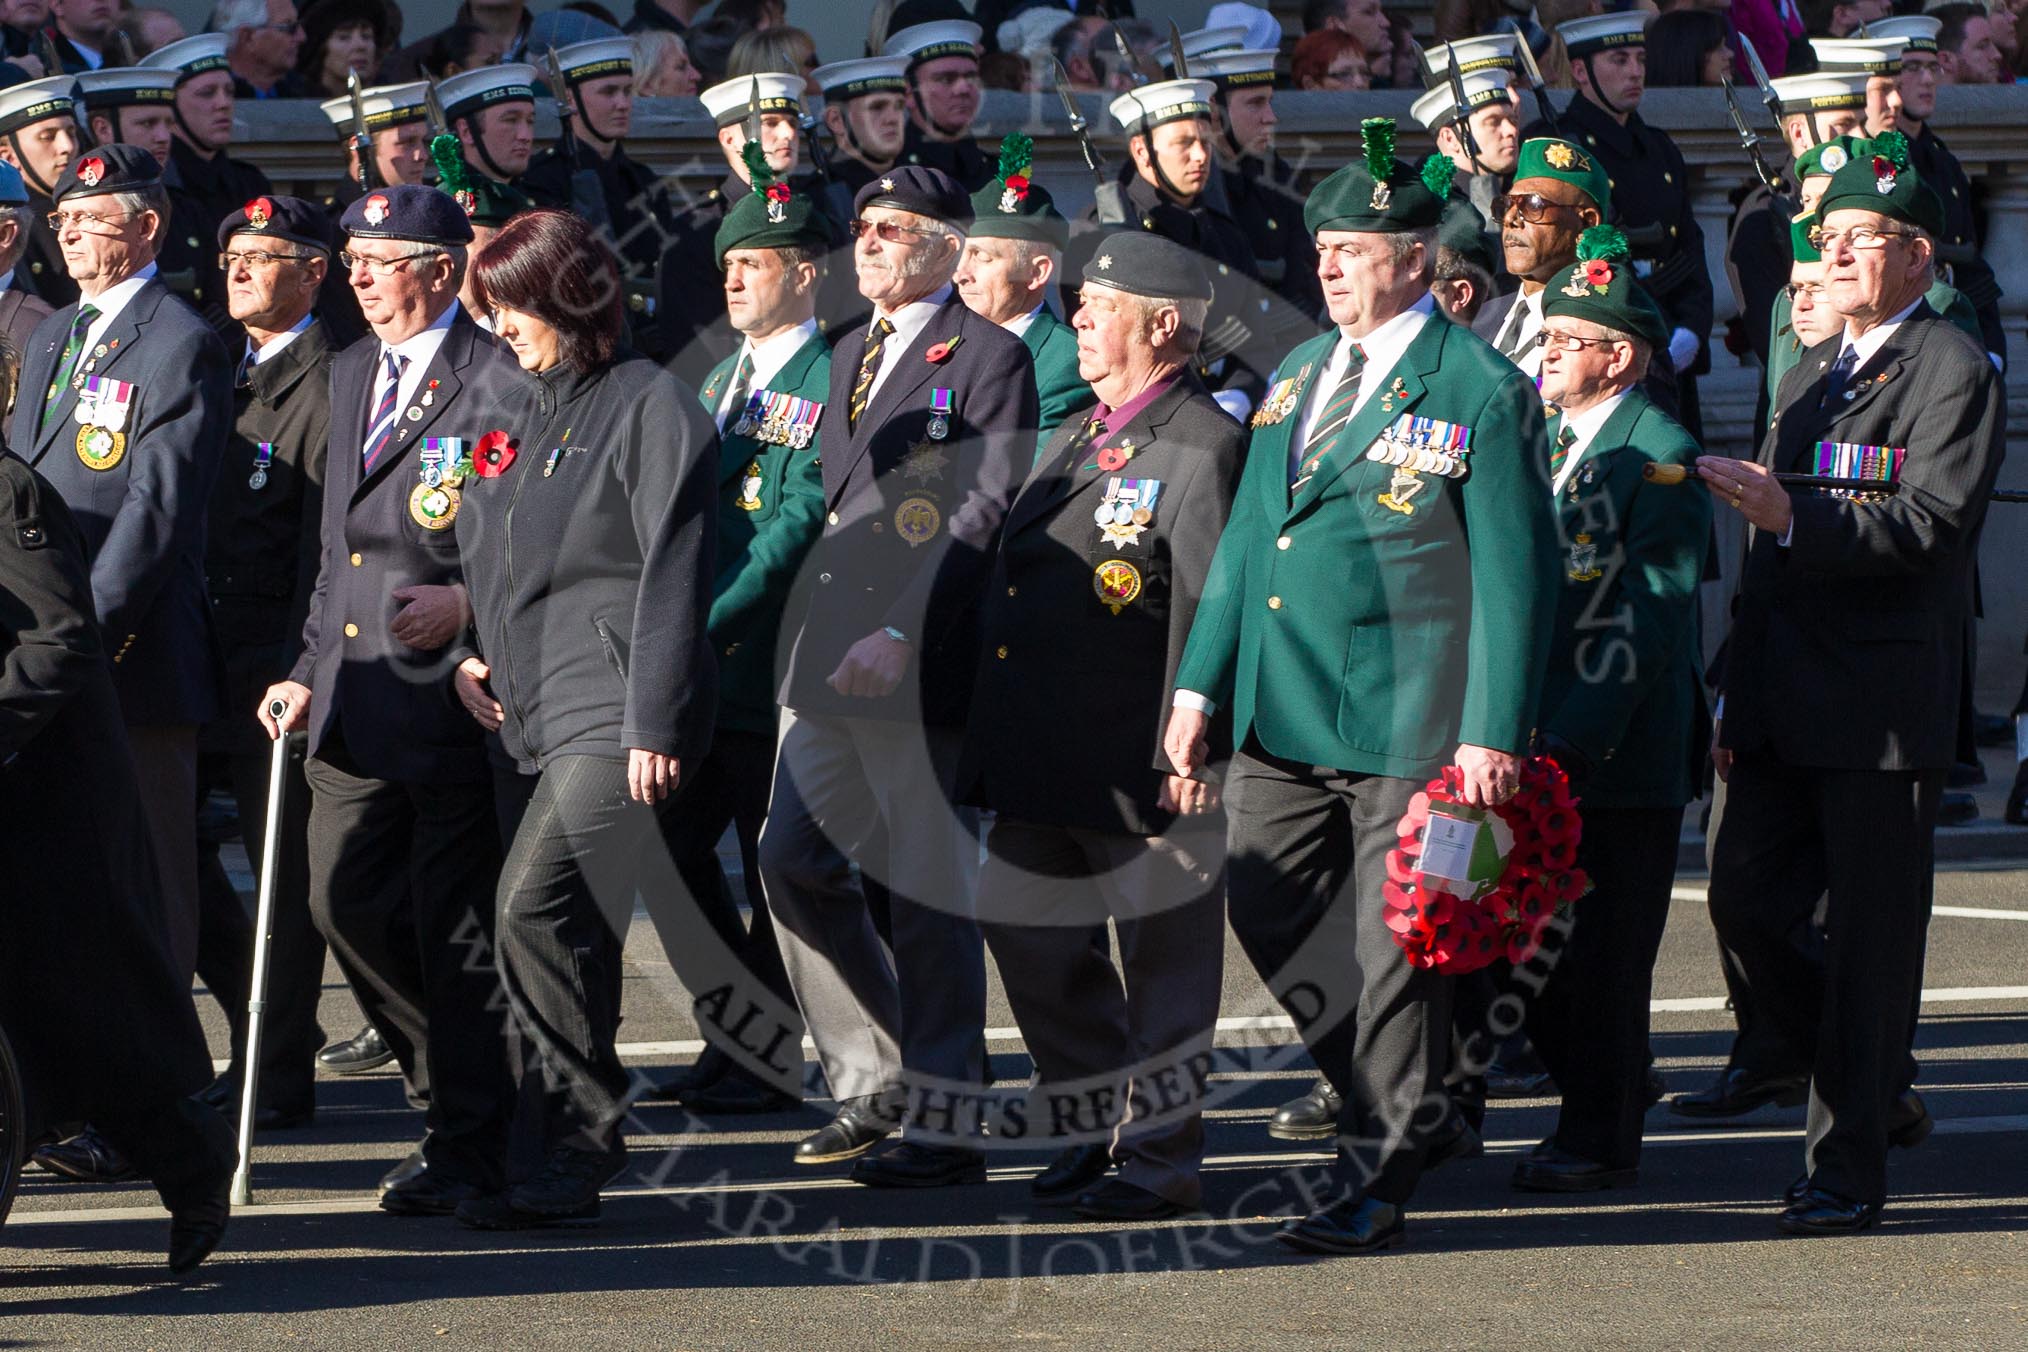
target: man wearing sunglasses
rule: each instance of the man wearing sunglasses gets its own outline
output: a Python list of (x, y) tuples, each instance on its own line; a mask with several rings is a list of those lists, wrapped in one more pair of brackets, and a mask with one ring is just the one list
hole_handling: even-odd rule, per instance
[(1474, 319), (1474, 329), (1531, 377), (1540, 373), (1543, 358), (1534, 340), (1541, 327), (1546, 286), (1562, 278), (1576, 258), (1577, 241), (1586, 229), (1605, 222), (1610, 209), (1610, 189), (1606, 172), (1594, 156), (1573, 142), (1547, 137), (1525, 141), (1517, 154), (1513, 187), (1492, 200), (1506, 269), (1520, 282), (1518, 291), (1492, 299)]
[[(196, 968), (198, 927), (196, 828), (198, 727), (220, 712), (202, 570), (206, 507), (230, 417), (229, 369), (225, 351), (205, 323), (158, 280), (155, 258), (169, 215), (158, 162), (140, 147), (116, 144), (88, 152), (68, 166), (55, 184), (51, 226), (82, 298), (42, 321), (25, 353), (8, 441), (61, 495), (83, 529), (97, 618), (112, 661), (160, 883), (171, 956), (186, 982)], [(57, 1148), (52, 1167), (75, 1178), (115, 1178), (125, 1163), (95, 1150), (90, 1132)]]
[(271, 737), (308, 730), (310, 909), (369, 1021), (394, 1052), (413, 1091), (428, 1098), (425, 1140), (382, 1180), (381, 1208), (397, 1215), (450, 1215), (461, 1201), (499, 1189), (510, 1096), (502, 1025), (488, 1005), (499, 989), (489, 963), (471, 962), (472, 946), (456, 937), (474, 922), (489, 942), (501, 844), (482, 732), (447, 694), (450, 645), (470, 621), (454, 531), (462, 483), (486, 469), (479, 446), (520, 380), (519, 364), (457, 302), (473, 228), (459, 204), (435, 187), (395, 185), (364, 195), (345, 211), (346, 250), (339, 255), (372, 333), (334, 358), (320, 572), (292, 672), (262, 695), (258, 715)]
[[(784, 629), (790, 651), (779, 700), (794, 716), (783, 733), (769, 816), (761, 834), (761, 869), (787, 969), (840, 1113), (795, 1150), (799, 1165), (855, 1160), (900, 1126), (904, 1141), (855, 1165), (852, 1178), (869, 1186), (924, 1187), (983, 1181), (986, 1171), (959, 1100), (984, 1079), (984, 955), (972, 908), (979, 858), (976, 812), (953, 805), (953, 781), (979, 654), (978, 597), (989, 576), (1003, 514), (1034, 459), (1038, 403), (1032, 360), (1019, 336), (964, 307), (951, 285), (973, 209), (960, 184), (938, 170), (905, 164), (862, 188), (855, 201), (853, 262), (872, 320), (845, 333), (834, 347), (830, 396), (819, 418), (826, 525), (800, 575)], [(854, 862), (890, 892), (891, 962), (876, 932)], [(1005, 646), (984, 660), (1019, 660)], [(863, 849), (884, 839), (885, 860)]]

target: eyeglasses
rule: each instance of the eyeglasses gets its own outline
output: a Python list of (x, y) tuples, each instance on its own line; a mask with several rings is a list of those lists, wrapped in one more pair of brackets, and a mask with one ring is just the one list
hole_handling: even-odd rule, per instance
[(1825, 255), (1831, 254), (1843, 243), (1855, 251), (1884, 248), (1890, 238), (1911, 238), (1915, 232), (1904, 230), (1890, 230), (1867, 226), (1857, 226), (1848, 230), (1834, 231), (1819, 227), (1811, 228), (1807, 237), (1812, 246)]
[(287, 35), (292, 35), (302, 31), (302, 25), (300, 20), (292, 20), (285, 22), (274, 22), (252, 26), (261, 31), (272, 31)]
[(1821, 283), (1790, 283), (1783, 289), (1792, 303), (1803, 296), (1809, 297), (1813, 303), (1822, 300), (1826, 293), (1826, 286)]
[(52, 211), (44, 217), (48, 226), (53, 232), (60, 232), (71, 225), (83, 230), (95, 227), (112, 227), (122, 220), (131, 219), (135, 213), (126, 212), (108, 216), (85, 212)]
[(880, 239), (889, 243), (902, 243), (905, 236), (931, 237), (941, 233), (933, 229), (909, 226), (890, 220), (871, 221), (856, 217), (849, 224), (848, 229), (853, 239), (857, 240), (870, 229), (877, 233)]
[(218, 256), (218, 265), (221, 271), (229, 271), (243, 264), (249, 268), (266, 268), (282, 262), (306, 261), (311, 255), (299, 254), (280, 254), (256, 250), (221, 252)]
[(1511, 211), (1517, 211), (1523, 221), (1533, 224), (1544, 224), (1554, 219), (1554, 213), (1561, 211), (1575, 214), (1579, 209), (1576, 205), (1557, 202), (1538, 193), (1521, 194), (1501, 194), (1492, 199), (1493, 220), (1504, 222)]
[(438, 250), (428, 250), (401, 255), (386, 259), (373, 258), (348, 251), (340, 251), (337, 259), (348, 272), (362, 265), (373, 275), (381, 277), (392, 276), (405, 264), (414, 260), (438, 256), (442, 252)]
[(1565, 352), (1576, 352), (1588, 346), (1610, 346), (1622, 340), (1609, 338), (1603, 339), (1583, 338), (1573, 334), (1538, 331), (1534, 338), (1534, 345), (1539, 348), (1547, 348), (1553, 345)]

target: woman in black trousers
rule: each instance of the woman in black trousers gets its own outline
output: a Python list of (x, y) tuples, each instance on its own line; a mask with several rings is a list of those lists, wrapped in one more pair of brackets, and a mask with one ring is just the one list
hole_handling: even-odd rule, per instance
[(533, 382), (501, 429), (462, 451), (473, 463), (450, 492), (474, 619), (470, 647), (455, 676), (457, 697), (534, 782), (499, 881), (496, 911), (499, 970), (526, 1062), (543, 1077), (545, 1166), (503, 1195), (467, 1202), (458, 1218), (476, 1227), (501, 1228), (597, 1216), (599, 1189), (625, 1167), (619, 1125), (632, 1095), (615, 1049), (621, 940), (634, 904), (636, 862), (661, 806), (707, 750), (715, 706), (715, 668), (705, 633), (712, 581), (716, 436), (695, 395), (654, 363), (622, 348), (621, 288), (613, 256), (580, 219), (554, 210), (516, 216), (475, 258), (475, 294)]

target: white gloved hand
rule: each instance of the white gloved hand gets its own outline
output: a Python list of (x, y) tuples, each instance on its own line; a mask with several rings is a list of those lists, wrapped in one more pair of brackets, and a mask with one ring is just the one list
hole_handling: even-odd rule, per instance
[(1696, 335), (1689, 330), (1679, 327), (1673, 330), (1667, 350), (1673, 368), (1679, 374), (1687, 370), (1695, 360), (1701, 344)]
[(1249, 419), (1252, 409), (1252, 402), (1244, 392), (1236, 390), (1223, 390), (1213, 394), (1214, 401), (1238, 421), (1244, 423)]

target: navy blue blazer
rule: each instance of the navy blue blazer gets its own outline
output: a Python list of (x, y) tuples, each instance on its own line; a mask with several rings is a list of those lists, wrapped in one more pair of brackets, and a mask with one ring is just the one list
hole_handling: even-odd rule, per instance
[(455, 641), (436, 651), (415, 650), (395, 638), (389, 626), (403, 606), (392, 594), (403, 587), (462, 583), (456, 525), (428, 531), (410, 513), (410, 498), (421, 479), (421, 443), (427, 438), (463, 438), (466, 454), (487, 431), (503, 428), (510, 399), (526, 378), (511, 353), (460, 311), (397, 421), (396, 438), (362, 478), (364, 432), (381, 343), (369, 333), (333, 360), (330, 433), (319, 574), (291, 678), (310, 687), (309, 752), (314, 756), (336, 735), (358, 775), (413, 784), (471, 782), (488, 775), (482, 731), (451, 693)]
[(39, 471), (63, 498), (84, 533), (94, 601), (126, 722), (133, 726), (201, 724), (219, 713), (221, 671), (211, 634), (203, 565), (207, 506), (233, 416), (230, 361), (216, 335), (192, 309), (151, 278), (116, 316), (78, 366), (78, 375), (103, 377), (133, 386), (116, 454), (88, 460), (80, 448), (78, 380), (50, 390), (78, 305), (58, 310), (36, 327), (24, 359), (9, 441), (13, 449)]

